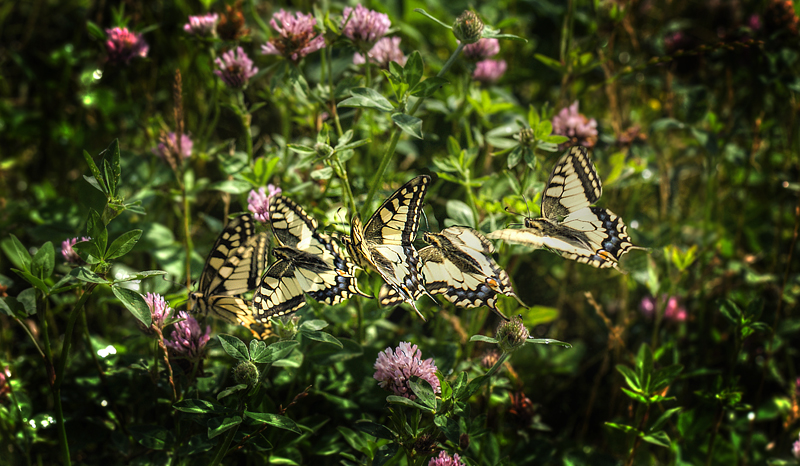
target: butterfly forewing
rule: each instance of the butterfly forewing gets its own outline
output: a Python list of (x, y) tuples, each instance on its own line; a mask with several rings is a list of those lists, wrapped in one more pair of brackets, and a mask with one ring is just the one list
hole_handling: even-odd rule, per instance
[[(421, 274), (422, 264), (417, 253), (412, 244), (415, 239), (424, 198), (431, 181), (428, 175), (421, 175), (411, 180), (402, 186), (384, 201), (363, 227), (358, 217), (354, 218), (351, 227), (352, 233), (347, 242), (348, 248), (353, 256), (363, 265), (375, 269), (393, 291), (417, 310), (413, 301), (426, 291), (421, 282)], [(380, 296), (382, 304), (396, 302), (396, 297), (389, 298), (389, 292), (382, 291)]]
[(306, 304), (304, 293), (309, 294), (314, 299), (331, 305), (339, 303), (355, 294), (370, 297), (358, 289), (356, 280), (353, 274), (355, 267), (342, 253), (341, 249), (332, 237), (316, 232), (317, 222), (298, 205), (289, 199), (282, 196), (277, 196), (271, 200), (270, 211), (270, 218), (275, 236), (280, 244), (273, 252), (280, 260), (271, 266), (263, 278), (254, 297), (254, 304), (258, 320), (265, 321), (271, 316), (282, 316), (296, 311)]
[(587, 149), (580, 146), (574, 146), (558, 161), (550, 176), (542, 198), (542, 204), (541, 208), (543, 217), (552, 220), (559, 221), (571, 213), (594, 204), (602, 194), (602, 186), (593, 163), (589, 157)]

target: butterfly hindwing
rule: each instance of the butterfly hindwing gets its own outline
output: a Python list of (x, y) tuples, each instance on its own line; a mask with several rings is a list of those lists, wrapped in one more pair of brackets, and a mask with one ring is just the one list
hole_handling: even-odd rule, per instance
[[(419, 313), (414, 302), (422, 293), (427, 293), (421, 281), (422, 263), (416, 250), (413, 246), (417, 231), (424, 198), (431, 181), (428, 175), (420, 175), (403, 185), (388, 198), (383, 203), (363, 226), (359, 217), (354, 217), (351, 226), (351, 236), (345, 239), (348, 249), (353, 257), (363, 266), (376, 270), (391, 289)], [(392, 303), (399, 302), (396, 298), (381, 299), (381, 303)], [(381, 292), (380, 298), (387, 293)]]
[(271, 333), (268, 326), (261, 331), (254, 330), (252, 312), (247, 301), (237, 296), (254, 289), (265, 267), (268, 238), (266, 233), (256, 233), (252, 215), (244, 214), (230, 220), (217, 238), (204, 266), (196, 292), (190, 294), (190, 300), (193, 308), (205, 315), (210, 314), (230, 322), (246, 326), (260, 336)]
[(318, 301), (332, 305), (337, 304), (355, 294), (371, 297), (358, 289), (354, 273), (355, 265), (343, 255), (341, 249), (331, 236), (322, 234), (316, 231), (318, 223), (298, 205), (286, 197), (277, 196), (270, 201), (270, 218), (275, 236), (279, 245), (272, 253), (280, 260), (273, 264), (263, 278), (254, 298), (254, 306), (259, 320), (266, 321), (272, 316), (282, 316), (296, 311), (306, 304), (304, 292)]

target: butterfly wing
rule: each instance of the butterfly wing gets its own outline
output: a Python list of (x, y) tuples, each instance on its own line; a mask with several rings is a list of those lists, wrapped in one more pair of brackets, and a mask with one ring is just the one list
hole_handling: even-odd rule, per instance
[(430, 184), (430, 176), (422, 175), (411, 180), (397, 190), (379, 207), (362, 229), (359, 217), (353, 218), (351, 243), (349, 248), (353, 254), (360, 255), (360, 259), (379, 273), (387, 284), (415, 309), (414, 300), (422, 293), (427, 292), (421, 282), (421, 262), (418, 254), (413, 245), (418, 227), (424, 197)]
[(198, 287), (198, 291), (202, 296), (223, 295), (233, 296), (244, 293), (255, 288), (264, 269), (265, 265), (268, 240), (266, 233), (255, 234), (255, 222), (250, 214), (244, 214), (230, 220), (218, 237), (205, 263)]
[(593, 204), (602, 196), (602, 186), (593, 163), (589, 157), (587, 148), (580, 146), (573, 146), (557, 163), (550, 176), (543, 195), (541, 209), (543, 217), (554, 221), (559, 221), (570, 214)]
[(253, 305), (255, 313), (255, 320), (262, 323), (268, 323), (271, 316), (283, 316), (297, 311), (306, 304), (304, 292), (297, 277), (296, 270), (291, 261), (281, 259), (272, 264), (262, 278), (261, 283), (257, 288), (253, 300)]
[(230, 322), (245, 326), (250, 329), (254, 336), (262, 340), (268, 338), (273, 334), (272, 330), (272, 326), (270, 322), (263, 323), (257, 322), (254, 318), (248, 302), (239, 297), (220, 295), (212, 295), (206, 300), (201, 301), (207, 307), (207, 311), (221, 318)]
[(621, 218), (607, 209), (595, 207), (583, 209), (567, 216), (561, 225), (575, 232), (580, 233), (588, 245), (589, 254), (583, 251), (569, 253), (579, 256), (570, 258), (600, 268), (618, 267), (618, 262), (622, 255), (632, 249), (636, 249), (627, 233), (627, 228)]

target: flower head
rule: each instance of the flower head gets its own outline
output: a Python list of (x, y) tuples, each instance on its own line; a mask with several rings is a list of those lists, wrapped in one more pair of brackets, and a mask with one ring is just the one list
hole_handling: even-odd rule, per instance
[(500, 324), (496, 331), (496, 338), (500, 347), (503, 352), (510, 353), (524, 345), (529, 337), (529, 333), (527, 329), (524, 325), (521, 316), (516, 316), (509, 321), (505, 321)]
[[(679, 305), (678, 297), (672, 296), (668, 297), (665, 295), (661, 295), (661, 302), (667, 302), (664, 311), (663, 318), (668, 321), (679, 322), (685, 321), (687, 317), (687, 312), (685, 308)], [(651, 296), (646, 296), (640, 303), (640, 309), (643, 314), (648, 317), (652, 317), (654, 315), (657, 303), (655, 297)]]
[(760, 30), (762, 26), (761, 17), (757, 14), (752, 14), (748, 19), (747, 24), (750, 29), (754, 31)]
[[(384, 37), (377, 42), (367, 54), (371, 62), (376, 64), (382, 68), (387, 69), (390, 62), (395, 62), (404, 67), (407, 59), (399, 47), (399, 43), (401, 42), (401, 38), (397, 37)], [(356, 53), (353, 59), (353, 63), (359, 65), (365, 63), (365, 59), (362, 54)]]
[(162, 329), (167, 318), (168, 318), (172, 311), (165, 299), (160, 294), (148, 293), (144, 297), (144, 299), (150, 309), (152, 322), (152, 325), (158, 329)]
[(473, 79), (486, 83), (493, 83), (499, 80), (505, 72), (507, 68), (507, 63), (503, 60), (489, 60), (491, 59), (478, 62), (473, 73)]
[(792, 453), (795, 458), (799, 460), (800, 460), (800, 435), (798, 439), (798, 440), (793, 443), (792, 449)]
[[(342, 28), (342, 34), (357, 43), (364, 44), (374, 44), (386, 34), (391, 25), (388, 15), (371, 10), (366, 8), (359, 3), (355, 9), (348, 7), (344, 8), (343, 13)], [(362, 50), (367, 48), (363, 46)]]
[(440, 383), (435, 374), (437, 368), (432, 358), (421, 360), (421, 352), (416, 345), (402, 341), (393, 353), (390, 347), (379, 354), (374, 366), (375, 372), (373, 376), (382, 388), (390, 390), (396, 394), (412, 400), (416, 399), (408, 384), (410, 378), (416, 376), (426, 381), (432, 386), (435, 393), (441, 393)]
[(115, 27), (115, 28), (106, 29), (107, 36), (106, 45), (108, 56), (108, 60), (112, 62), (128, 64), (133, 57), (146, 57), (149, 49), (148, 45), (144, 40), (141, 34), (131, 31), (126, 28)]
[(269, 194), (267, 194), (264, 187), (260, 187), (258, 191), (251, 190), (248, 196), (248, 208), (254, 215), (257, 220), (263, 223), (269, 222), (269, 200), (282, 192), (281, 188), (276, 187), (270, 183), (267, 187)]
[(11, 377), (11, 373), (9, 367), (4, 367), (0, 372), (0, 400), (4, 399), (11, 391), (11, 387), (10, 387), (8, 379)]
[(234, 369), (234, 378), (237, 383), (241, 384), (245, 384), (251, 387), (258, 382), (259, 372), (256, 366), (250, 361), (241, 361)]
[(590, 119), (578, 112), (579, 101), (575, 101), (571, 106), (562, 109), (552, 118), (553, 133), (565, 136), (570, 137), (569, 145), (577, 144), (589, 147), (593, 147), (597, 141), (597, 122), (594, 118)]
[(452, 31), (458, 40), (466, 44), (472, 44), (478, 42), (480, 39), (484, 28), (484, 24), (472, 10), (466, 10), (457, 18), (453, 26)]
[(83, 263), (83, 261), (74, 250), (73, 247), (77, 242), (89, 241), (93, 238), (87, 237), (82, 237), (78, 238), (77, 237), (69, 239), (62, 241), (62, 255), (66, 261), (70, 263), (77, 264)]
[(461, 460), (458, 454), (453, 454), (453, 456), (448, 455), (446, 451), (442, 450), (437, 457), (431, 458), (427, 466), (464, 466), (464, 464)]
[(481, 366), (488, 369), (496, 364), (500, 357), (500, 352), (495, 349), (491, 349), (484, 353), (481, 359)]
[(483, 38), (474, 43), (465, 45), (462, 52), (465, 58), (476, 61), (484, 60), (498, 54), (500, 50), (499, 44), (499, 40), (495, 38)]
[(175, 131), (162, 136), (162, 137), (156, 148), (152, 148), (152, 152), (158, 156), (163, 160), (167, 161), (171, 160), (178, 160), (177, 156), (179, 152), (184, 160), (192, 156), (193, 142), (189, 136), (185, 134), (181, 134), (181, 139), (180, 152), (178, 149), (177, 139)]
[(279, 35), (270, 39), (268, 43), (262, 46), (262, 54), (269, 55), (281, 55), (296, 62), (307, 55), (321, 49), (325, 46), (325, 40), (322, 35), (318, 35), (314, 29), (316, 21), (312, 15), (298, 12), (294, 14), (281, 10), (274, 14), (270, 22), (271, 27), (277, 31)]
[(189, 22), (184, 25), (184, 31), (190, 34), (202, 37), (212, 37), (216, 35), (216, 27), (219, 20), (219, 15), (215, 13), (195, 16), (189, 16)]
[(175, 330), (173, 330), (169, 339), (165, 340), (165, 344), (177, 355), (195, 361), (200, 359), (203, 355), (203, 350), (210, 338), (210, 326), (207, 327), (204, 333), (196, 319), (183, 310), (178, 314), (178, 318), (185, 319), (185, 320), (175, 323)]
[(242, 87), (248, 83), (249, 79), (258, 72), (258, 68), (253, 66), (253, 62), (246, 54), (240, 46), (233, 50), (229, 50), (222, 55), (222, 58), (217, 58), (215, 61), (219, 69), (214, 71), (229, 87), (236, 88)]

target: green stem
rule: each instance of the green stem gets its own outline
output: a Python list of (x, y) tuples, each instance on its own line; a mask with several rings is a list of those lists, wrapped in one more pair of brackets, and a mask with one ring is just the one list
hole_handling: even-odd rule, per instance
[(210, 464), (210, 466), (214, 466), (218, 465), (227, 453), (229, 447), (237, 431), (238, 431), (239, 425), (237, 425), (230, 429), (228, 433), (214, 458)]
[(60, 389), (54, 388), (53, 392), (55, 405), (57, 422), (58, 428), (59, 440), (63, 465), (70, 466), (71, 462), (67, 436), (66, 431), (60, 394)]
[[(69, 355), (73, 330), (76, 322), (84, 305), (93, 291), (97, 284), (91, 283), (81, 296), (69, 316), (66, 331), (65, 329), (64, 340), (61, 355), (58, 362), (54, 387), (55, 390), (60, 390), (63, 379), (64, 373)], [(59, 425), (63, 424), (59, 419)]]
[(183, 209), (183, 228), (184, 232), (185, 262), (186, 283), (187, 289), (191, 289), (191, 253), (193, 249), (193, 244), (190, 233), (191, 215), (188, 196), (187, 197), (185, 182), (181, 183), (181, 189)]
[[(382, 158), (379, 166), (372, 181), (366, 198), (362, 208), (362, 215), (366, 216), (366, 212), (369, 210), (372, 201), (378, 189), (382, 184), (384, 173), (394, 153), (402, 131), (399, 127), (396, 127), (393, 134), (388, 147)], [(436, 76), (441, 77), (446, 73), (455, 61), (465, 45), (461, 42)], [(417, 111), (425, 99), (420, 96), (407, 114), (411, 116)]]
[(351, 212), (353, 213), (357, 212), (356, 206), (350, 185), (348, 176), (343, 164), (340, 161), (337, 153), (334, 153), (332, 159), (336, 169), (338, 175), (341, 181), (343, 187), (344, 193), (346, 198)]
[[(219, 90), (219, 80), (215, 76), (214, 80), (213, 93), (212, 91), (211, 101), (213, 108), (211, 111), (213, 115), (211, 122), (207, 127), (209, 112), (206, 112), (203, 117), (199, 133), (201, 136), (200, 150), (204, 151), (207, 150), (207, 144), (217, 123), (219, 115), (219, 102), (218, 98)], [(214, 67), (214, 62), (215, 54), (213, 49), (209, 49), (211, 66), (212, 70)]]
[(343, 131), (341, 125), (336, 106), (336, 102), (333, 81), (333, 69), (332, 65), (333, 61), (332, 54), (332, 47), (327, 47), (324, 52), (323, 55), (327, 53), (329, 57), (328, 62), (329, 69), (328, 76), (330, 93), (331, 107), (331, 112), (332, 112), (337, 134), (340, 138), (343, 134)]
[(487, 372), (483, 377), (489, 378), (494, 375), (508, 358), (512, 353), (503, 352), (496, 362)]
[(249, 160), (253, 161), (253, 145), (252, 136), (250, 128), (250, 115), (247, 111), (244, 101), (244, 97), (242, 92), (239, 92), (238, 97), (240, 108), (238, 112), (243, 129), (245, 138), (246, 152)]

